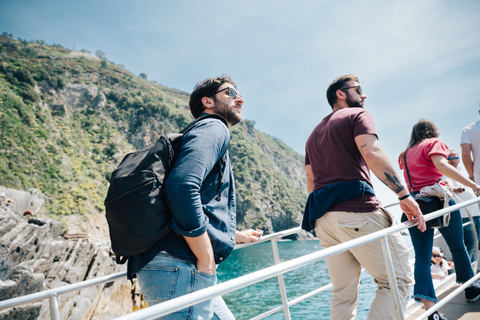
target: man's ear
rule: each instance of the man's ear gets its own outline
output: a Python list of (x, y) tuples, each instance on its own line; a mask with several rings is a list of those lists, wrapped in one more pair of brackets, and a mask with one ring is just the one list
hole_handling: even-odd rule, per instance
[(203, 97), (201, 101), (202, 101), (203, 106), (207, 109), (213, 109), (214, 105), (214, 101), (213, 98), (207, 97)]
[(344, 91), (340, 90), (337, 90), (336, 93), (337, 99), (340, 100), (344, 100), (346, 99), (346, 95)]

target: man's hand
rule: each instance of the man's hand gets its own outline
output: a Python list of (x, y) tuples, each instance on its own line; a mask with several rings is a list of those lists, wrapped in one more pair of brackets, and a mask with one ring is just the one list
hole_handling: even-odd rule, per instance
[(466, 190), (462, 187), (455, 187), (452, 191), (456, 193), (461, 193), (465, 191)]
[(184, 236), (185, 240), (197, 259), (196, 267), (198, 271), (208, 274), (214, 274), (216, 271), (216, 267), (213, 250), (208, 234), (206, 232), (200, 236), (196, 237), (190, 237)]
[(448, 190), (452, 191), (450, 192), (461, 193), (465, 191), (466, 190), (462, 187), (459, 187), (455, 186), (455, 184), (450, 180), (444, 180), (444, 182)]
[(400, 201), (400, 207), (402, 210), (406, 215), (408, 219), (409, 220), (413, 220), (416, 218), (418, 223), (417, 227), (420, 231), (424, 232), (426, 229), (426, 223), (423, 215), (416, 201), (410, 196)]
[(208, 274), (212, 274), (216, 273), (216, 267), (215, 260), (213, 259), (205, 258), (207, 259), (203, 258), (202, 259), (198, 259), (196, 265), (197, 270), (203, 273)]
[(256, 230), (251, 229), (247, 229), (247, 230), (240, 231), (236, 230), (236, 243), (246, 243), (251, 242), (258, 241), (263, 234), (263, 230), (256, 229)]

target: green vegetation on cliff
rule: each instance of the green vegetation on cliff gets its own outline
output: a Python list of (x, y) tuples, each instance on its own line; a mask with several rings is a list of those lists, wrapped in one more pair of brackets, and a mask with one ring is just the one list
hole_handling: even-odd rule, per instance
[[(92, 212), (103, 212), (103, 201), (111, 172), (127, 152), (155, 142), (162, 133), (176, 132), (192, 120), (188, 107), (189, 94), (148, 81), (145, 73), (137, 77), (122, 67), (106, 60), (103, 54), (94, 56), (84, 50), (78, 52), (65, 49), (58, 45), (49, 46), (41, 41), (33, 42), (15, 40), (9, 35), (3, 35), (0, 40), (0, 185), (25, 190), (34, 187), (50, 198), (45, 207), (46, 212), (54, 216), (78, 214), (88, 217)], [(233, 128), (230, 152), (235, 174), (238, 200), (238, 224), (240, 228), (247, 227), (260, 228), (270, 232), (297, 226), (300, 220), (306, 198), (303, 170), (303, 158), (280, 141), (256, 130), (252, 121), (246, 120)]]

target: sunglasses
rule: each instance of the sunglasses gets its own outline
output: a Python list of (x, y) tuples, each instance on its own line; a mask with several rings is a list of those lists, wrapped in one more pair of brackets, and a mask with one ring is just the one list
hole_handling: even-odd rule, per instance
[(459, 156), (454, 156), (456, 157), (448, 157), (447, 160), (449, 161), (455, 159), (455, 160), (459, 159)]
[(434, 258), (440, 258), (443, 256), (434, 254), (431, 256)]
[(363, 90), (362, 90), (361, 86), (351, 86), (353, 87), (348, 87), (340, 89), (342, 91), (343, 91), (353, 88), (357, 88), (357, 93), (361, 95), (363, 94)]
[(241, 95), (237, 93), (237, 91), (231, 87), (227, 87), (225, 88), (220, 90), (214, 93), (216, 94), (220, 92), (228, 90), (227, 93), (234, 101), (237, 97), (237, 96), (241, 97)]

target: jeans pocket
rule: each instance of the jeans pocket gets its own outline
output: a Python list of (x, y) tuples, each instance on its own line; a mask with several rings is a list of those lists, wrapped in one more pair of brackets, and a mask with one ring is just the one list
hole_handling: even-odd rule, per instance
[(368, 224), (369, 222), (364, 220), (363, 221), (359, 221), (343, 222), (339, 222), (338, 225), (340, 227), (356, 229), (361, 228)]
[(153, 300), (157, 303), (173, 299), (178, 280), (178, 268), (174, 266), (156, 266), (158, 267), (145, 268), (138, 272), (137, 276), (142, 292), (145, 296), (147, 301), (149, 300)]
[(197, 270), (196, 272), (195, 270), (195, 291), (198, 290), (206, 288), (215, 285), (217, 281), (217, 277), (216, 274), (209, 274), (201, 272)]

